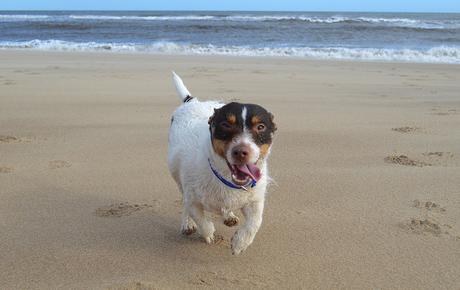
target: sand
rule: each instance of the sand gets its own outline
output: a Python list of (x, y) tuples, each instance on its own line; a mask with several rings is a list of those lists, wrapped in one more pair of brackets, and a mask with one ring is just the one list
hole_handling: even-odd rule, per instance
[[(0, 289), (109, 289), (246, 288), (383, 289), (458, 289), (460, 280), (460, 65), (315, 61), (294, 59), (171, 56), (11, 51), (0, 51)], [(216, 220), (218, 242), (208, 247), (198, 236), (184, 237), (179, 234), (181, 197), (166, 167), (167, 135), (171, 113), (179, 103), (171, 81), (172, 68), (182, 76), (192, 93), (203, 99), (235, 100), (262, 104), (274, 113), (278, 129), (269, 165), (275, 183), (269, 188), (263, 224), (252, 246), (240, 256), (231, 256), (229, 241), (234, 230)]]

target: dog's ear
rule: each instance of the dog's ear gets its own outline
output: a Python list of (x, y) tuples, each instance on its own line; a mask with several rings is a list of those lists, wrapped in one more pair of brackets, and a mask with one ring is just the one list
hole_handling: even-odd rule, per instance
[(214, 111), (213, 115), (209, 117), (208, 122), (209, 125), (211, 126), (212, 123), (216, 114), (219, 110), (218, 109), (214, 109)]
[(270, 120), (272, 124), (273, 128), (273, 132), (275, 132), (277, 130), (277, 126), (275, 122), (274, 121), (274, 115), (270, 112), (269, 111)]

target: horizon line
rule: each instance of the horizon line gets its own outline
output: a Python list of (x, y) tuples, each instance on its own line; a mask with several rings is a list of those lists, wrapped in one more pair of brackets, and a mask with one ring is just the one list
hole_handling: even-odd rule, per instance
[(0, 9), (0, 11), (10, 12), (21, 11), (37, 12), (46, 11), (89, 11), (112, 12), (121, 12), (119, 11), (134, 12), (146, 11), (157, 12), (278, 12), (293, 13), (318, 12), (323, 13), (327, 12), (358, 13), (425, 13), (429, 14), (431, 13), (460, 14), (460, 11), (451, 12), (443, 11), (386, 11), (344, 10), (239, 10), (235, 9), (221, 10), (203, 10), (193, 9), (181, 10), (159, 9)]

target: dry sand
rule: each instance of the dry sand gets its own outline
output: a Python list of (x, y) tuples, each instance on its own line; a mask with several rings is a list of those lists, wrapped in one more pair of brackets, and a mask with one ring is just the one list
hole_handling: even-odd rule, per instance
[[(238, 58), (0, 51), (0, 289), (162, 289), (185, 288), (234, 288), (459, 289), (460, 280), (460, 65), (446, 65), (314, 61), (289, 59)], [(193, 93), (203, 99), (237, 100), (262, 104), (274, 113), (279, 128), (271, 156), (270, 169), (276, 183), (269, 189), (263, 225), (252, 246), (240, 256), (232, 256), (228, 242), (233, 231), (216, 220), (217, 232), (223, 239), (208, 247), (196, 236), (180, 236), (180, 195), (168, 172), (166, 163), (167, 135), (171, 112), (179, 103), (170, 79), (172, 68), (181, 75)]]

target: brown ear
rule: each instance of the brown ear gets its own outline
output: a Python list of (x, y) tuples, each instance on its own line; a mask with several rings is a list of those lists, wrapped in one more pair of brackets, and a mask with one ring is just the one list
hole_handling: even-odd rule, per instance
[(274, 133), (277, 129), (277, 126), (275, 122), (274, 121), (274, 115), (270, 112), (269, 112), (271, 123), (272, 121), (273, 127), (273, 131)]

